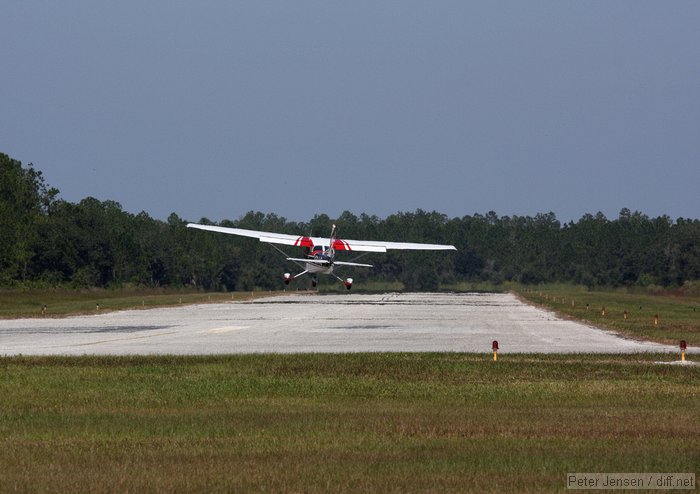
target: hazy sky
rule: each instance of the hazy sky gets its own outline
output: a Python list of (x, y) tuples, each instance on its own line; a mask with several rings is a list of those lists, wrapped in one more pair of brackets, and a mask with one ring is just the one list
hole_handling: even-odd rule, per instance
[(623, 206), (649, 214), (700, 218), (700, 1), (587, 0), (569, 1), (234, 1), (65, 1), (3, 0), (0, 10), (0, 151), (41, 170), (64, 199), (75, 202), (87, 196), (115, 200), (133, 214), (143, 210), (163, 220), (173, 211), (188, 220), (238, 218), (250, 210), (272, 212), (292, 220), (307, 220), (322, 212), (334, 217), (345, 210), (384, 217), (397, 211), (436, 210), (452, 217), (495, 210), (500, 215), (531, 215), (552, 210), (564, 222), (599, 211), (614, 219)]

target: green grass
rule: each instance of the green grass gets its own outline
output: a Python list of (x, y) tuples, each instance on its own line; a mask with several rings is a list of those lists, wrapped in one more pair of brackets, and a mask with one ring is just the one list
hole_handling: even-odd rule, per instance
[(487, 354), (428, 354), (264, 355), (201, 357), (0, 357), (0, 492), (225, 492), (256, 491), (297, 492), (414, 492), (418, 491), (535, 492), (564, 490), (566, 472), (697, 472), (700, 461), (700, 367), (654, 365), (653, 360), (669, 360), (669, 355), (504, 355), (495, 364)]
[(94, 289), (84, 290), (50, 289), (24, 290), (6, 289), (0, 291), (0, 318), (42, 317), (42, 306), (46, 306), (46, 317), (86, 314), (104, 311), (139, 309), (186, 304), (247, 300), (281, 293), (279, 292), (215, 292), (211, 293), (196, 291), (165, 289)]
[[(632, 337), (678, 345), (680, 340), (686, 340), (688, 345), (700, 345), (700, 296), (669, 292), (654, 294), (638, 294), (621, 291), (590, 291), (580, 287), (561, 285), (554, 285), (540, 288), (520, 288), (515, 293), (531, 303), (548, 308), (564, 316), (587, 322), (597, 326), (609, 328)], [(628, 316), (625, 320), (625, 310)]]

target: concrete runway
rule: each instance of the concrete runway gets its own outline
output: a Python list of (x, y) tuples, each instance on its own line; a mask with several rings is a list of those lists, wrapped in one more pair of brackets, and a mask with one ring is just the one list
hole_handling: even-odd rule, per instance
[(559, 353), (594, 352), (598, 353), (679, 352), (675, 347), (620, 338), (612, 333), (574, 322), (559, 319), (549, 312), (524, 304), (511, 294), (390, 294), (379, 295), (292, 295), (239, 303), (208, 304), (156, 309), (134, 310), (64, 318), (0, 320), (0, 355), (71, 355), (94, 354), (124, 355), (141, 354), (194, 354), (405, 351), (490, 352), (492, 339), (498, 340), (502, 353), (524, 352)]

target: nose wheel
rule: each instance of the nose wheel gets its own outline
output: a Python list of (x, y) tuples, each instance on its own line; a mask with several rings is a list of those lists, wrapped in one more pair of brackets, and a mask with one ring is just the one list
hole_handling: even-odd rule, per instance
[(346, 288), (348, 290), (350, 290), (352, 288), (353, 280), (352, 278), (343, 279), (339, 277), (334, 275)]

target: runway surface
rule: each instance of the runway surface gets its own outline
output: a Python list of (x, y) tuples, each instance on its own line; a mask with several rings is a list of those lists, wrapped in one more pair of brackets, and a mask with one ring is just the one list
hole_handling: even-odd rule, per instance
[(204, 354), (259, 353), (421, 351), (490, 352), (492, 340), (498, 340), (502, 353), (522, 352), (563, 353), (594, 352), (598, 353), (677, 352), (675, 347), (626, 339), (612, 333), (558, 318), (549, 312), (524, 304), (511, 294), (392, 294), (378, 295), (293, 295), (261, 299), (249, 302), (195, 305), (170, 308), (125, 311), (66, 318), (0, 320), (0, 355), (165, 354)]

